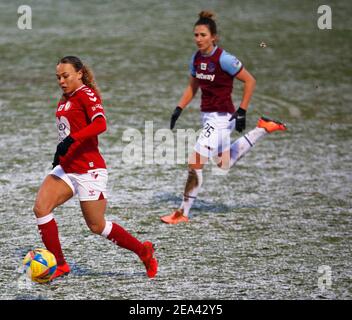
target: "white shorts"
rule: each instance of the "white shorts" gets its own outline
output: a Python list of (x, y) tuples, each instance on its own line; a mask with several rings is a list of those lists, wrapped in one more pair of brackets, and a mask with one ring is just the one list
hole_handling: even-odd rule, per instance
[(97, 169), (89, 170), (86, 174), (65, 173), (61, 166), (57, 165), (49, 174), (54, 175), (58, 177), (67, 183), (72, 190), (74, 195), (78, 193), (79, 201), (91, 201), (98, 200), (102, 192), (104, 198), (107, 198), (106, 190), (108, 178), (108, 174), (106, 169)]
[(231, 145), (231, 134), (235, 127), (236, 120), (228, 121), (231, 117), (232, 113), (206, 112), (201, 112), (201, 119), (203, 127), (194, 149), (197, 152), (203, 156), (210, 158), (229, 149)]

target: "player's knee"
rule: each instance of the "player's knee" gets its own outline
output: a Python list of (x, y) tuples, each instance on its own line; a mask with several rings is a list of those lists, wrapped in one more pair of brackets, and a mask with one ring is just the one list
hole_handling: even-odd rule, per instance
[(35, 213), (36, 217), (41, 217), (45, 216), (50, 213), (51, 213), (52, 209), (50, 206), (39, 202), (35, 202), (34, 206), (33, 207), (33, 212)]
[(195, 152), (189, 157), (188, 161), (188, 165), (189, 169), (200, 170), (198, 169), (203, 169), (204, 165), (207, 161), (207, 159), (206, 157), (202, 157), (200, 154)]
[(101, 235), (104, 229), (105, 225), (99, 224), (88, 224), (88, 226), (91, 232), (95, 234)]

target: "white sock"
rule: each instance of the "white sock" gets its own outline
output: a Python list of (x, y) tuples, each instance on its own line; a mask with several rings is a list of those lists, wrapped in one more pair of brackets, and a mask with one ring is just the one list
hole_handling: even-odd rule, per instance
[(106, 238), (108, 237), (112, 229), (112, 223), (111, 221), (107, 221), (106, 220), (104, 229), (101, 234), (101, 235)]
[(256, 127), (243, 136), (238, 139), (231, 145), (230, 152), (230, 167), (231, 167), (241, 158), (254, 146), (256, 142), (266, 135), (267, 133), (265, 129)]
[(36, 218), (37, 224), (38, 226), (41, 225), (45, 224), (49, 222), (53, 219), (54, 219), (54, 217), (53, 213), (49, 213), (48, 215), (38, 218)]
[(192, 188), (192, 189), (188, 191), (187, 196), (185, 193), (180, 209), (183, 209), (183, 214), (184, 216), (188, 216), (194, 201), (195, 200), (200, 189), (203, 181), (202, 173), (202, 169), (195, 169), (194, 172), (196, 173), (197, 181), (197, 185)]

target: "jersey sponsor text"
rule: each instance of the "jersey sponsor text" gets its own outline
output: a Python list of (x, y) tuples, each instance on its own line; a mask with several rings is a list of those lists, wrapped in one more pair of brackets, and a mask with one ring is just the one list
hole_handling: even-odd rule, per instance
[(212, 82), (213, 82), (215, 78), (215, 74), (211, 75), (212, 74), (205, 74), (196, 72), (196, 78), (199, 79), (204, 80), (208, 80)]

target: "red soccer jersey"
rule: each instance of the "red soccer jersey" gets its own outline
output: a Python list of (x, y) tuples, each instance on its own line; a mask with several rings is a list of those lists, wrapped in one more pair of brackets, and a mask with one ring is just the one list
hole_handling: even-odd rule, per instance
[[(88, 126), (97, 116), (101, 116), (105, 117), (103, 106), (100, 98), (93, 89), (83, 85), (71, 94), (66, 101), (59, 101), (56, 113), (56, 120), (60, 142), (69, 135), (76, 133)], [(89, 170), (100, 168), (106, 168), (105, 162), (98, 149), (98, 137), (96, 136), (80, 141), (78, 140), (73, 143), (64, 157), (60, 156), (60, 164), (66, 173), (76, 173), (80, 174), (85, 173)]]

